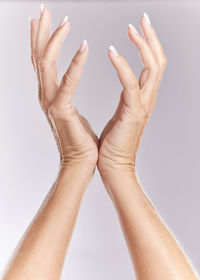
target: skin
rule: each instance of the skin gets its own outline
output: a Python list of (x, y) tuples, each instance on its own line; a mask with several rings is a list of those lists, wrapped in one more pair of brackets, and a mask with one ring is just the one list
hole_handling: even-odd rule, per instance
[(68, 21), (56, 30), (49, 39), (50, 15), (48, 9), (44, 8), (39, 21), (31, 19), (31, 42), (32, 60), (38, 81), (39, 100), (43, 111), (52, 129), (60, 155), (60, 170), (56, 180), (35, 217), (19, 243), (3, 275), (3, 280), (28, 280), (60, 279), (64, 258), (70, 241), (82, 198), (97, 166), (105, 186), (116, 208), (131, 257), (137, 279), (142, 280), (198, 279), (193, 269), (176, 240), (159, 215), (156, 209), (144, 192), (137, 177), (135, 168), (137, 151), (146, 124), (153, 110), (156, 100), (156, 96), (166, 63), (166, 58), (155, 32), (143, 16), (141, 20), (141, 27), (144, 37), (134, 32), (130, 27), (128, 33), (130, 40), (137, 48), (140, 53), (144, 68), (138, 81), (128, 64), (121, 55), (116, 55), (109, 50), (108, 55), (120, 79), (123, 89), (118, 107), (114, 115), (103, 131), (99, 140), (92, 130), (87, 120), (83, 118), (73, 106), (72, 99), (81, 76), (88, 54), (88, 46), (77, 51), (67, 71), (60, 82), (57, 79), (56, 63), (62, 43), (70, 29), (70, 25)]
[(139, 35), (131, 28), (128, 29), (128, 35), (131, 42), (135, 45), (139, 52), (144, 68), (138, 80), (130, 67), (123, 57), (115, 54), (109, 50), (108, 55), (117, 73), (123, 88), (118, 107), (114, 115), (104, 129), (100, 138), (100, 145), (98, 163), (98, 168), (105, 186), (115, 206), (128, 247), (135, 272), (137, 280), (172, 280), (176, 279), (185, 280), (189, 279), (194, 280), (198, 279), (197, 275), (174, 237), (159, 215), (156, 209), (143, 190), (137, 176), (135, 167), (138, 148), (146, 125), (155, 105), (158, 88), (166, 65), (166, 58), (160, 43), (153, 28), (143, 16), (140, 23), (140, 26), (144, 36)]
[(60, 279), (63, 264), (82, 198), (93, 175), (96, 166), (98, 155), (98, 140), (86, 119), (82, 117), (74, 107), (72, 103), (72, 99), (81, 76), (88, 54), (88, 46), (85, 47), (84, 51), (78, 50), (73, 59), (71, 64), (59, 83), (57, 76), (56, 62), (59, 54), (62, 43), (70, 28), (70, 24), (68, 20), (62, 27), (58, 27), (49, 39), (50, 17), (50, 13), (46, 7), (38, 20), (31, 19), (31, 44), (32, 60), (38, 81), (39, 102), (50, 125), (56, 141), (60, 155), (60, 168), (59, 173), (55, 182), (35, 217), (22, 238), (4, 273), (3, 280), (13, 279), (18, 280), (45, 280), (43, 279), (53, 280)]

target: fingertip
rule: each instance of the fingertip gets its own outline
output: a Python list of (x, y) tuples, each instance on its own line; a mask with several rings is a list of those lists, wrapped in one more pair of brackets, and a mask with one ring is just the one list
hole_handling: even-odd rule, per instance
[(149, 26), (151, 26), (151, 22), (149, 17), (145, 11), (143, 15), (143, 16), (145, 23)]
[(69, 21), (67, 15), (60, 23), (55, 32), (58, 33), (56, 32), (63, 34), (62, 37), (63, 35), (63, 40), (65, 39), (69, 32), (71, 27), (71, 25)]
[(29, 16), (28, 21), (29, 19), (29, 23), (31, 26), (32, 17)]
[(112, 45), (110, 47), (109, 45), (108, 52), (109, 54), (115, 57), (119, 56), (119, 53), (116, 48)]
[(62, 24), (58, 26), (58, 29), (62, 29), (66, 31), (68, 33), (70, 31), (71, 25), (69, 21), (69, 19), (66, 19), (68, 20), (63, 23), (64, 24), (60, 23)]
[(133, 34), (138, 35), (139, 34), (136, 28), (131, 24), (129, 24), (128, 27), (128, 31)]
[(38, 21), (35, 19), (31, 17), (28, 18), (29, 22), (29, 26), (31, 30), (32, 29), (37, 28), (38, 24)]
[(132, 34), (131, 29), (132, 28), (128, 27), (127, 36), (128, 34), (128, 39), (132, 41)]
[(68, 16), (65, 16), (61, 21), (58, 27), (60, 27), (60, 28), (64, 26), (68, 20)]
[(128, 29), (128, 38), (131, 42), (135, 44), (135, 42), (139, 34), (135, 28), (134, 29), (130, 27)]
[(143, 15), (140, 20), (140, 27), (142, 31), (143, 32), (145, 28), (145, 25), (146, 21), (144, 17), (144, 15)]
[(40, 9), (40, 16), (39, 21), (44, 21), (42, 20), (46, 21), (47, 20), (50, 24), (51, 18), (51, 14), (49, 9), (48, 8), (43, 5), (45, 4), (41, 4)]
[(43, 15), (45, 8), (44, 4), (42, 2), (40, 5), (40, 17)]
[(79, 49), (80, 53), (82, 53), (86, 51), (87, 49), (88, 51), (88, 44), (87, 40), (83, 40), (83, 41), (80, 46)]
[(144, 13), (140, 20), (140, 26), (141, 30), (144, 35), (147, 35), (148, 33), (153, 31), (153, 26), (152, 28), (151, 22), (147, 14), (148, 13)]
[(31, 19), (31, 24), (35, 26), (36, 25), (38, 24), (38, 20), (34, 18)]
[(49, 9), (46, 7), (45, 6), (45, 11), (46, 15), (50, 18), (51, 17), (51, 13)]

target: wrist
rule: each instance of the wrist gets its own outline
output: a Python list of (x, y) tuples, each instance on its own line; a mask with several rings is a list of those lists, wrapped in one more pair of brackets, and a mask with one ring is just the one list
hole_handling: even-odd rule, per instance
[(70, 173), (75, 175), (77, 179), (82, 178), (89, 178), (93, 176), (95, 171), (95, 165), (89, 165), (88, 166), (87, 161), (76, 160), (78, 161), (72, 161), (68, 163), (63, 164), (63, 162), (60, 162), (59, 170), (59, 174), (66, 174)]
[(61, 168), (59, 169), (64, 171), (62, 172), (67, 172), (71, 170), (71, 171), (75, 170), (74, 171), (86, 174), (94, 174), (96, 166), (96, 162), (91, 160), (91, 162), (89, 158), (85, 157), (86, 158), (79, 158), (75, 159), (75, 158), (70, 160), (65, 158), (61, 156), (59, 168)]
[(107, 169), (100, 173), (104, 186), (109, 195), (112, 200), (115, 199), (116, 194), (117, 196), (125, 192), (129, 189), (129, 186), (133, 187), (138, 186), (138, 182), (136, 173), (134, 168), (132, 167), (120, 169), (120, 168), (113, 167), (112, 169)]
[(135, 179), (136, 178), (136, 174), (135, 167), (133, 164), (125, 165), (111, 164), (108, 166), (109, 165), (104, 165), (104, 167), (98, 165), (98, 169), (102, 179), (104, 183), (107, 183), (112, 184), (112, 180), (113, 181), (119, 180), (119, 183), (122, 179), (126, 177), (130, 177), (133, 179)]
[(126, 163), (121, 164), (113, 161), (102, 161), (104, 162), (98, 161), (98, 164), (97, 164), (99, 172), (102, 178), (108, 178), (114, 176), (118, 176), (118, 174), (125, 175), (126, 173), (126, 177), (128, 175), (135, 175), (135, 162)]
[(94, 174), (94, 170), (92, 171), (91, 169), (90, 171), (85, 169), (80, 166), (76, 165), (73, 166), (61, 167), (60, 168), (57, 177), (56, 181), (56, 185), (60, 188), (66, 188), (70, 189), (76, 193), (77, 193), (81, 192), (82, 196), (84, 194)]

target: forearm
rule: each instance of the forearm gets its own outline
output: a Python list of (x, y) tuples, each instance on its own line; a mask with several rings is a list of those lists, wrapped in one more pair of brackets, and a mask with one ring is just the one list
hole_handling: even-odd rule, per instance
[(120, 221), (127, 243), (136, 274), (138, 279), (153, 280), (160, 279), (165, 280), (172, 280), (176, 279), (187, 280), (198, 279), (179, 245), (172, 234), (162, 220), (155, 208), (145, 194), (142, 189), (134, 173), (120, 173), (119, 170), (116, 172), (112, 172), (110, 176), (103, 177), (104, 183), (111, 197), (117, 210)]
[(49, 279), (55, 280), (60, 278), (62, 268), (67, 247), (68, 247), (71, 236), (82, 198), (92, 174), (85, 173), (84, 166), (80, 166), (61, 170), (55, 183), (48, 194), (37, 214), (30, 225), (20, 243), (3, 279), (5, 280), (16, 279), (24, 280), (25, 279), (36, 279), (40, 280)]

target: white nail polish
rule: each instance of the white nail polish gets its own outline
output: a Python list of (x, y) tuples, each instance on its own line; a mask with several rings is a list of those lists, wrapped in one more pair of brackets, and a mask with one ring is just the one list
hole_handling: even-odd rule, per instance
[(41, 17), (44, 11), (44, 5), (43, 2), (40, 6), (40, 15)]
[(29, 22), (29, 28), (31, 28), (31, 23), (32, 17), (30, 17), (28, 18)]
[(110, 46), (109, 49), (115, 56), (118, 56), (119, 54), (115, 47), (114, 46)]
[(68, 20), (68, 16), (65, 16), (61, 21), (59, 25), (59, 27), (62, 27)]
[(129, 27), (131, 30), (132, 31), (136, 34), (138, 34), (138, 32), (135, 27), (131, 24), (129, 24)]
[(82, 42), (80, 47), (79, 50), (80, 52), (84, 52), (84, 50), (85, 50), (87, 45), (87, 41), (86, 40), (82, 40), (84, 41)]
[(148, 13), (144, 13), (143, 15), (149, 25), (151, 26), (151, 22), (148, 15), (146, 14)]

